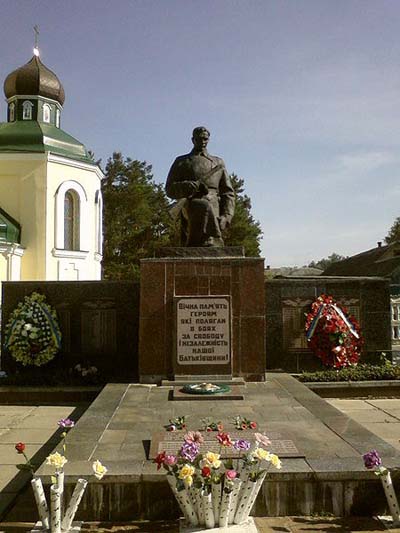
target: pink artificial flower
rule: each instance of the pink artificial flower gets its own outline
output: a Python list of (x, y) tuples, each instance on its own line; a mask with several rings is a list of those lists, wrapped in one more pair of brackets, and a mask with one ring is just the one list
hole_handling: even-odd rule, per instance
[(177, 457), (174, 455), (165, 455), (163, 463), (166, 465), (171, 466), (175, 465), (177, 461)]
[(226, 469), (225, 476), (227, 479), (232, 481), (233, 480), (237, 477), (237, 472), (234, 470), (227, 470)]
[(190, 431), (184, 436), (184, 440), (187, 442), (195, 442), (199, 444), (203, 443), (204, 441), (204, 439), (202, 435), (199, 431)]
[(260, 433), (254, 433), (256, 441), (260, 443), (264, 446), (266, 447), (270, 445), (271, 443), (270, 439), (267, 436)]

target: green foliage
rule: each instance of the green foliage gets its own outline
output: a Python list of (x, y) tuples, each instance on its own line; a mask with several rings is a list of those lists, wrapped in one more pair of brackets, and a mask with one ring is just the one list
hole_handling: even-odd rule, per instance
[(397, 217), (391, 227), (387, 235), (384, 240), (386, 244), (389, 244), (395, 241), (400, 240), (400, 217)]
[(313, 268), (317, 268), (323, 270), (327, 269), (331, 264), (338, 262), (347, 258), (349, 256), (343, 256), (334, 252), (326, 258), (323, 258), (318, 261), (312, 261), (306, 266)]
[(230, 176), (236, 197), (235, 213), (230, 226), (224, 235), (225, 246), (243, 246), (245, 250), (245, 256), (260, 257), (260, 242), (262, 235), (260, 223), (254, 219), (251, 213), (251, 200), (244, 192), (244, 180), (240, 178), (235, 174), (231, 174)]
[(155, 249), (170, 245), (175, 235), (174, 224), (169, 214), (169, 204), (162, 186), (155, 183), (151, 172), (152, 167), (144, 162), (123, 157), (121, 153), (114, 153), (107, 163), (105, 170), (105, 178), (102, 185), (104, 204), (103, 214), (104, 222), (103, 279), (120, 280), (124, 279), (131, 280), (138, 279), (140, 259), (153, 256)]
[(400, 379), (400, 367), (393, 365), (390, 361), (385, 361), (384, 365), (374, 365), (362, 364), (352, 367), (343, 368), (339, 370), (332, 370), (334, 369), (314, 372), (305, 372), (298, 376), (298, 379), (303, 382), (335, 382), (358, 381), (381, 380), (396, 380)]

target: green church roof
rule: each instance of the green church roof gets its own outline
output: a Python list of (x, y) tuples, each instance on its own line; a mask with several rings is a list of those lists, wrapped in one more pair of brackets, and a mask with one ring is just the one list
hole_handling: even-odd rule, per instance
[(0, 153), (8, 153), (12, 152), (25, 153), (43, 153), (47, 151), (65, 157), (86, 162), (93, 163), (84, 145), (74, 138), (62, 130), (53, 125), (30, 120), (20, 121), (0, 123)]
[(21, 227), (19, 223), (9, 215), (2, 209), (0, 207), (0, 242), (16, 243), (20, 244), (21, 236)]

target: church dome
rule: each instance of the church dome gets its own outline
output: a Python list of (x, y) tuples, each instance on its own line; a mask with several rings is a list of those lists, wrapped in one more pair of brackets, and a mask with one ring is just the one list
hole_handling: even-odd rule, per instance
[(4, 83), (4, 92), (7, 99), (17, 95), (36, 96), (40, 96), (54, 100), (63, 105), (65, 98), (64, 88), (56, 75), (43, 64), (38, 56), (34, 55), (30, 61), (26, 64), (12, 72), (8, 75)]

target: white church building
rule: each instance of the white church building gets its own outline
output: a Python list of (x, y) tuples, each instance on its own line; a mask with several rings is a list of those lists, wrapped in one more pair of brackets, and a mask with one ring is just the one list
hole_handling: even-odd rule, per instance
[(97, 280), (101, 278), (102, 240), (102, 225), (101, 170), (93, 161), (84, 145), (61, 129), (61, 116), (65, 97), (63, 87), (57, 76), (42, 63), (37, 48), (35, 54), (28, 63), (9, 74), (4, 83), (4, 90), (7, 106), (7, 121), (0, 124), (0, 281), (17, 280)]

